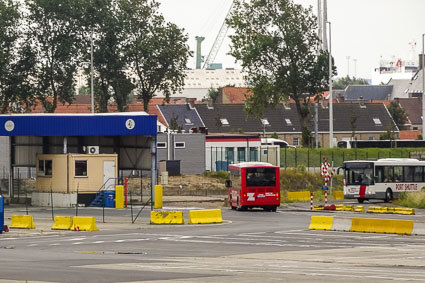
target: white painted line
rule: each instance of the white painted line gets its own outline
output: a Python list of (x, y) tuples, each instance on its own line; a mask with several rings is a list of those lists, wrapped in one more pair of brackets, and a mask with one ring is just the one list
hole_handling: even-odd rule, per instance
[(106, 241), (97, 241), (93, 242), (93, 244), (105, 243), (104, 242)]

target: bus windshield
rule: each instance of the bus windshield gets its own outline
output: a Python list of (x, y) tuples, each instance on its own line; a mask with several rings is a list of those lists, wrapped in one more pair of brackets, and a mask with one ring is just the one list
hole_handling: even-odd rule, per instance
[(274, 168), (269, 168), (260, 167), (256, 168), (247, 168), (246, 171), (246, 186), (248, 187), (269, 186), (276, 186), (276, 169)]
[(349, 185), (372, 185), (374, 182), (373, 173), (373, 163), (369, 162), (350, 162), (345, 164), (345, 176), (346, 184)]

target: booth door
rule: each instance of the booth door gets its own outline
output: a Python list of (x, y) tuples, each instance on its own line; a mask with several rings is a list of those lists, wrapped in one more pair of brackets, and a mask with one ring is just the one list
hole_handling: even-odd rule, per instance
[(104, 161), (103, 167), (104, 169), (104, 178), (105, 190), (114, 190), (115, 178), (115, 162), (113, 161)]

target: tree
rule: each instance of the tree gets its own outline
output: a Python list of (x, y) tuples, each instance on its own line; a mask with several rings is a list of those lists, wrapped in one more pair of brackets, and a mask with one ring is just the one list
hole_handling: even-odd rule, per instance
[(60, 1), (60, 3), (54, 3), (48, 0), (25, 0), (28, 16), (26, 17), (27, 25), (27, 31), (26, 40), (31, 47), (33, 52), (36, 56), (35, 61), (35, 65), (32, 72), (32, 78), (35, 82), (35, 97), (38, 98), (47, 112), (54, 112), (58, 103), (72, 103), (75, 90), (74, 75), (81, 61), (80, 54), (84, 41), (81, 23), (84, 13), (85, 4), (83, 0), (74, 0)]
[(334, 83), (333, 86), (335, 89), (344, 89), (349, 85), (367, 85), (369, 84), (367, 80), (361, 79), (354, 77), (351, 78), (347, 75), (348, 76), (337, 79)]
[[(95, 71), (94, 78), (94, 83), (96, 92), (95, 96), (97, 104), (97, 112), (108, 112), (108, 101), (112, 98), (115, 102), (119, 111), (123, 112), (127, 110), (127, 106), (131, 92), (135, 87), (132, 83), (127, 71), (127, 66), (124, 47), (124, 43), (127, 36), (123, 31), (122, 27), (126, 16), (120, 8), (120, 0), (111, 1), (106, 0), (91, 1), (88, 5), (87, 14), (90, 15), (86, 24), (86, 35), (93, 31), (94, 35), (94, 67)], [(86, 61), (90, 61), (90, 55), (88, 52), (86, 56)], [(90, 40), (87, 40), (85, 45), (90, 46)], [(85, 72), (89, 75), (89, 69)]]
[(1, 0), (0, 3), (0, 109), (1, 113), (12, 112), (22, 112), (29, 111), (30, 107), (35, 104), (35, 100), (32, 94), (33, 87), (29, 78), (31, 74), (30, 72), (34, 63), (34, 56), (28, 43), (24, 42), (19, 42), (22, 35), (22, 29), (18, 28), (22, 25), (22, 18), (19, 10), (20, 6), (17, 2), (10, 0)]
[(407, 115), (404, 110), (399, 104), (398, 102), (393, 100), (394, 101), (391, 101), (389, 107), (388, 105), (388, 110), (398, 128), (401, 129), (405, 128), (404, 127), (404, 125), (408, 119)]
[(231, 17), (227, 20), (227, 24), (235, 30), (235, 34), (231, 36), (232, 45), (230, 53), (240, 62), (252, 86), (253, 95), (246, 100), (246, 108), (248, 115), (261, 116), (267, 107), (274, 106), (291, 98), (295, 101), (298, 116), (303, 134), (303, 144), (308, 144), (311, 137), (311, 132), (308, 125), (310, 109), (310, 97), (327, 89), (328, 85), (328, 53), (319, 49), (320, 41), (316, 33), (316, 20), (311, 8), (304, 8), (300, 5), (294, 3), (290, 0), (253, 0), (249, 2), (240, 0), (235, 2), (234, 9), (231, 13)]
[(212, 102), (216, 102), (216, 100), (218, 96), (222, 90), (222, 88), (220, 87), (216, 89), (212, 87), (211, 86), (208, 90), (208, 94), (207, 95), (209, 99), (211, 99)]
[(124, 43), (125, 54), (130, 72), (135, 74), (134, 81), (139, 97), (143, 100), (144, 106), (144, 110), (147, 111), (149, 101), (159, 92), (163, 93), (167, 102), (171, 94), (181, 90), (184, 84), (184, 69), (186, 68), (187, 60), (191, 53), (187, 44), (188, 37), (182, 29), (178, 28), (175, 24), (169, 23), (164, 20), (163, 16), (158, 13), (158, 8), (159, 4), (154, 1), (146, 0), (122, 0), (120, 3), (123, 15), (125, 15), (123, 29), (127, 37)]

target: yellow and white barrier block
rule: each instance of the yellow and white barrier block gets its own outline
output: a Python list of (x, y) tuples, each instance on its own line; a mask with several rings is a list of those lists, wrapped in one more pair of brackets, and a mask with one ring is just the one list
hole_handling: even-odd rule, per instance
[(10, 228), (32, 229), (34, 229), (36, 228), (33, 222), (33, 218), (32, 215), (12, 215), (12, 218)]
[(84, 217), (77, 216), (73, 217), (73, 223), (70, 229), (70, 230), (79, 231), (97, 231), (98, 229), (95, 222), (95, 218), (93, 217)]
[(311, 216), (311, 222), (309, 228), (311, 230), (331, 230), (333, 223), (333, 217), (331, 216)]
[(150, 222), (152, 224), (184, 224), (183, 211), (151, 211), (151, 215)]
[(310, 197), (311, 193), (308, 191), (303, 191), (299, 192), (288, 192), (288, 200), (291, 201), (310, 201)]
[(68, 216), (55, 216), (54, 219), (54, 223), (52, 227), (50, 228), (53, 230), (70, 230), (73, 222), (72, 217)]
[(189, 213), (189, 219), (188, 224), (202, 224), (217, 223), (221, 223), (223, 222), (222, 218), (221, 211), (220, 209), (209, 209), (205, 210), (190, 210)]

